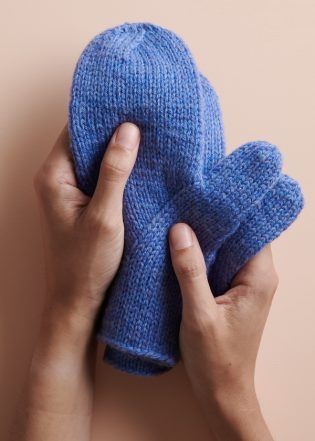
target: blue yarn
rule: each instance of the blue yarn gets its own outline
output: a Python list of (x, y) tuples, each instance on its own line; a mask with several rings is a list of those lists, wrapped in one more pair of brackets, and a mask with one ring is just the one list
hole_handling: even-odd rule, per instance
[(303, 206), (303, 198), (297, 182), (281, 173), (281, 155), (276, 147), (262, 141), (245, 144), (226, 157), (221, 115), (217, 96), (206, 78), (200, 74), (187, 47), (175, 34), (157, 26), (145, 23), (123, 25), (104, 32), (93, 39), (79, 58), (73, 80), (69, 110), (69, 130), (79, 188), (88, 195), (92, 195), (96, 185), (101, 161), (108, 142), (118, 125), (125, 121), (136, 123), (141, 131), (141, 142), (137, 161), (126, 186), (124, 197), (125, 248), (120, 268), (108, 292), (98, 335), (99, 340), (106, 343), (105, 360), (120, 370), (139, 375), (155, 375), (169, 370), (179, 359), (178, 335), (181, 316), (181, 300), (179, 288), (170, 260), (167, 236), (170, 226), (179, 221), (188, 223), (196, 233), (205, 257), (210, 284), (215, 295), (222, 294), (229, 286), (235, 274), (248, 259), (273, 240), (293, 222)]

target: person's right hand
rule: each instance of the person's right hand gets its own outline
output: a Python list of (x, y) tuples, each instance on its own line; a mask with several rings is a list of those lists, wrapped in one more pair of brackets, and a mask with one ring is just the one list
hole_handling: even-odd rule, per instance
[(261, 414), (255, 392), (254, 381), (255, 363), (263, 330), (278, 282), (277, 276), (273, 263), (270, 245), (267, 246), (244, 266), (234, 279), (230, 290), (215, 299), (211, 292), (207, 277), (204, 259), (196, 235), (187, 224), (175, 224), (170, 231), (170, 247), (173, 266), (181, 289), (183, 305), (180, 339), (181, 355), (192, 386), (209, 420), (215, 439), (227, 441), (232, 440), (271, 440), (272, 438)]

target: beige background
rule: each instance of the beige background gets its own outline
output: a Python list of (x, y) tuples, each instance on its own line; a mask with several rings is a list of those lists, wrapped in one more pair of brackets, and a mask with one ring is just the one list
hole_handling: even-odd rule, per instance
[[(285, 157), (285, 171), (301, 181), (306, 197), (306, 207), (299, 219), (274, 245), (275, 260), (280, 277), (280, 284), (265, 332), (257, 367), (257, 389), (265, 415), (276, 440), (295, 441), (311, 441), (315, 439), (315, 345), (314, 244), (315, 207), (314, 193), (315, 157), (314, 134), (315, 110), (314, 88), (315, 76), (315, 1), (309, 0), (229, 0), (175, 0), (148, 1), (94, 0), (15, 1), (1, 0), (1, 87), (0, 193), (1, 197), (1, 330), (1, 439), (5, 440), (9, 421), (25, 374), (38, 328), (44, 293), (43, 263), (38, 221), (31, 181), (33, 174), (47, 153), (66, 119), (69, 87), (75, 63), (82, 49), (94, 35), (106, 28), (127, 21), (151, 21), (176, 31), (187, 41), (201, 69), (213, 83), (221, 99), (229, 151), (249, 139), (267, 139), (279, 145)], [(93, 440), (122, 441), (146, 441), (203, 440), (208, 439), (204, 421), (193, 397), (181, 366), (161, 378), (141, 379), (113, 371), (99, 361), (97, 376), (97, 398)]]

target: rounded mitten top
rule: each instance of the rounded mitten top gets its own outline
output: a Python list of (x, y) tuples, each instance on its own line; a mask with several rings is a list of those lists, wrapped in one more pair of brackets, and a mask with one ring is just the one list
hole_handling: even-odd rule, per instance
[[(74, 75), (70, 105), (70, 122), (69, 127), (79, 185), (85, 193), (91, 195), (95, 187), (101, 161), (107, 144), (117, 126), (126, 120), (138, 125), (141, 131), (141, 142), (136, 166), (131, 175), (125, 192), (126, 208), (126, 218), (137, 218), (137, 224), (140, 228), (148, 222), (179, 189), (188, 184), (203, 179), (203, 173), (209, 170), (224, 154), (223, 132), (217, 98), (208, 81), (200, 77), (193, 59), (188, 49), (181, 39), (171, 32), (155, 25), (138, 23), (140, 24), (126, 24), (106, 31), (94, 38), (86, 48), (79, 59)], [(205, 125), (204, 109), (207, 109), (207, 124)], [(205, 137), (205, 130), (212, 134)], [(203, 103), (207, 99), (207, 106)]]
[(78, 184), (85, 193), (91, 196), (95, 188), (102, 159), (107, 145), (116, 128), (125, 121), (134, 122), (141, 130), (141, 140), (137, 160), (125, 188), (123, 210), (125, 233), (124, 255), (118, 272), (108, 292), (98, 335), (99, 339), (107, 344), (105, 359), (119, 369), (142, 375), (160, 374), (174, 366), (179, 358), (178, 336), (181, 316), (181, 301), (179, 288), (170, 260), (167, 237), (170, 226), (180, 221), (189, 223), (196, 233), (205, 257), (206, 267), (216, 294), (227, 287), (235, 273), (247, 260), (291, 224), (303, 206), (300, 189), (286, 177), (281, 176), (281, 155), (275, 147), (265, 142), (248, 143), (226, 157), (221, 114), (216, 94), (207, 79), (199, 73), (192, 56), (184, 42), (172, 32), (148, 23), (126, 24), (103, 32), (94, 38), (80, 56), (74, 73), (69, 110), (69, 131)]

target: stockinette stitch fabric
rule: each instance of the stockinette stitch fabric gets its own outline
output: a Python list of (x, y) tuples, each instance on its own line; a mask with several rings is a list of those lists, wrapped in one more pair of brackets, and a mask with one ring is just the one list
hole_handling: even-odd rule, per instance
[(79, 187), (88, 195), (92, 195), (96, 184), (100, 165), (107, 143), (118, 125), (125, 121), (136, 123), (141, 131), (141, 142), (138, 157), (125, 189), (123, 211), (125, 227), (125, 248), (120, 268), (107, 294), (97, 338), (106, 344), (105, 359), (118, 369), (141, 375), (155, 375), (169, 370), (179, 359), (178, 337), (181, 314), (181, 302), (179, 288), (170, 260), (167, 237), (170, 226), (180, 221), (189, 223), (196, 233), (204, 254), (210, 282), (214, 293), (219, 294), (225, 291), (239, 268), (265, 245), (279, 235), (295, 219), (303, 204), (303, 199), (297, 183), (281, 173), (281, 155), (275, 147), (265, 142), (248, 143), (226, 156), (220, 110), (216, 94), (205, 77), (200, 74), (186, 45), (174, 33), (147, 23), (123, 25), (106, 31), (94, 38), (81, 55), (74, 74), (69, 111), (69, 131)]

